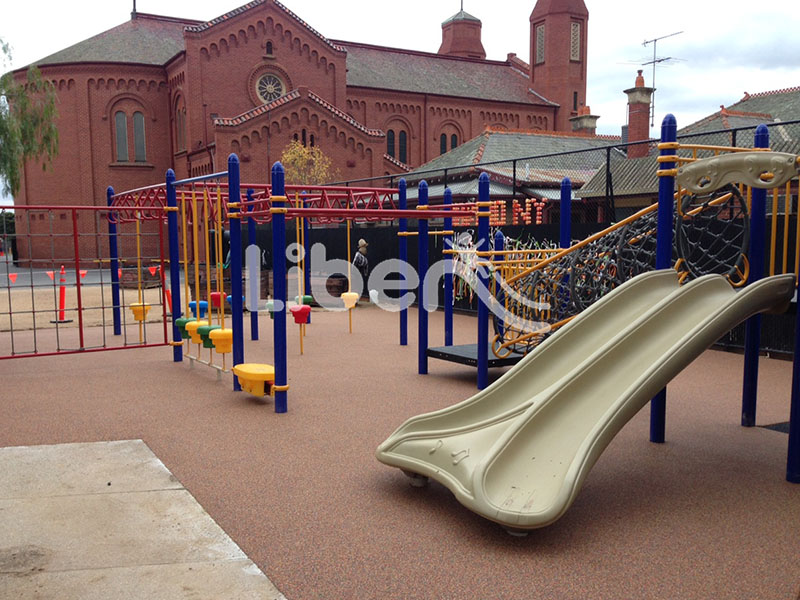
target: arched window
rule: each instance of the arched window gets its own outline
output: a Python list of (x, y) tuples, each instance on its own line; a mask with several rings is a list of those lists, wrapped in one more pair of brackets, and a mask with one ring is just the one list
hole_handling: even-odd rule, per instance
[(266, 44), (265, 48), (266, 52), (266, 55), (271, 56), (273, 55), (273, 45), (272, 41), (267, 41)]
[(137, 162), (146, 162), (145, 126), (144, 114), (138, 111), (133, 113), (134, 145), (134, 160)]
[(390, 156), (394, 158), (395, 156), (395, 134), (394, 130), (387, 130), (387, 148), (386, 153)]
[(122, 111), (117, 111), (115, 114), (115, 129), (116, 151), (116, 162), (127, 162), (129, 158), (128, 153), (127, 122), (127, 115)]
[(302, 129), (302, 144), (305, 148), (307, 145), (307, 133), (306, 129)]
[(455, 149), (458, 145), (458, 137), (456, 134), (452, 134), (451, 137), (451, 149)]
[(182, 98), (179, 98), (175, 105), (175, 148), (176, 152), (186, 151), (186, 109), (184, 104)]
[(581, 22), (571, 22), (570, 27), (570, 61), (580, 61), (581, 57)]
[(534, 61), (537, 65), (545, 62), (545, 27), (544, 23), (535, 25), (535, 54)]
[(403, 163), (408, 164), (407, 141), (407, 134), (405, 131), (401, 130), (398, 137), (398, 160)]
[(443, 154), (447, 152), (447, 135), (443, 133), (440, 137), (440, 154)]

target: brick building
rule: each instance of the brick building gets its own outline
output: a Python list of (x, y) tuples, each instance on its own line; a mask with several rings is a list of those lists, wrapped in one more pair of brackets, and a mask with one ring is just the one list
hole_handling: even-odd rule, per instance
[(585, 105), (588, 12), (582, 0), (538, 0), (530, 16), (530, 62), (509, 53), (505, 60), (487, 60), (481, 41), (481, 21), (462, 10), (442, 23), (442, 43), (436, 54), (329, 39), (276, 0), (255, 0), (207, 23), (133, 12), (130, 21), (36, 62), (44, 77), (55, 84), (58, 95), (60, 152), (52, 170), (43, 173), (37, 165), (26, 165), (16, 204), (104, 204), (107, 185), (123, 190), (161, 182), (168, 167), (180, 178), (223, 170), (230, 152), (240, 155), (243, 182), (264, 181), (270, 166), (293, 138), (320, 147), (331, 159), (342, 180), (406, 172), (482, 133), (487, 126), (499, 130), (569, 131)]

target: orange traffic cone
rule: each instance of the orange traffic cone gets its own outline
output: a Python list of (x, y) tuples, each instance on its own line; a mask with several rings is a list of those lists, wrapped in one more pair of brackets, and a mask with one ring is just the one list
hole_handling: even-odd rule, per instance
[[(58, 319), (50, 322), (53, 323), (68, 323), (72, 321), (65, 318), (66, 289), (65, 270), (65, 266), (61, 264), (59, 286), (59, 296)], [(51, 271), (47, 273), (50, 275)]]

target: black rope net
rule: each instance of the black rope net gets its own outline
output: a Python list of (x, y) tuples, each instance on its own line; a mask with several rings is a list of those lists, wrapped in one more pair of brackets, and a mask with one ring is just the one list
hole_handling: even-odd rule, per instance
[[(495, 334), (494, 351), (498, 356), (523, 355), (566, 322), (622, 283), (642, 273), (655, 269), (657, 238), (657, 208), (653, 206), (637, 218), (588, 243), (579, 243), (568, 252), (507, 282), (495, 276), (495, 298), (500, 309), (493, 312)], [(674, 204), (673, 241), (672, 259), (682, 283), (703, 275), (713, 273), (724, 275), (736, 286), (745, 283), (747, 269), (745, 256), (749, 240), (749, 222), (747, 205), (738, 188), (729, 185), (706, 195), (683, 194)]]

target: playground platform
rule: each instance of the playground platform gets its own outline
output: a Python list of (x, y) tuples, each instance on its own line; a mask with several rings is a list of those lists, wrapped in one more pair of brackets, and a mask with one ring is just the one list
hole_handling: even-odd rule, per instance
[[(478, 367), (478, 344), (463, 344), (461, 345), (430, 347), (427, 350), (427, 357), (453, 362), (473, 367)], [(514, 355), (504, 358), (499, 358), (495, 356), (489, 343), (487, 354), (488, 356), (488, 364), (489, 368), (512, 366), (521, 360), (522, 356)]]
[[(800, 486), (785, 482), (787, 434), (766, 427), (788, 421), (792, 362), (761, 358), (757, 428), (740, 428), (742, 355), (707, 350), (668, 386), (666, 444), (650, 444), (647, 407), (622, 428), (593, 469), (574, 505), (557, 523), (519, 539), (465, 508), (439, 483), (415, 489), (399, 470), (379, 464), (374, 450), (405, 418), (455, 403), (474, 394), (475, 370), (453, 362), (431, 361), (428, 376), (416, 375), (417, 351), (414, 327), (409, 328), (409, 346), (398, 346), (397, 315), (362, 305), (353, 311), (353, 333), (348, 335), (347, 314), (315, 311), (300, 357), (297, 330), (289, 326), (289, 377), (288, 414), (275, 414), (271, 399), (259, 400), (231, 390), (230, 380), (198, 365), (172, 363), (168, 347), (0, 361), (0, 448), (140, 439), (219, 527), (287, 599), (567, 598), (619, 599), (687, 598), (795, 600), (800, 592)], [(260, 342), (246, 342), (246, 361), (271, 362), (271, 320), (262, 318)], [(57, 576), (46, 563), (40, 572), (21, 574), (0, 568), (0, 599), (21, 580)], [(455, 344), (474, 342), (475, 318), (455, 315)], [(442, 314), (432, 313), (431, 344), (441, 344)], [(54, 539), (69, 533), (55, 517), (46, 529)], [(10, 555), (6, 533), (0, 537), (0, 556)], [(82, 462), (81, 469), (91, 474), (93, 462)], [(98, 558), (95, 576), (105, 575)], [(489, 371), (492, 378), (506, 371), (501, 368)]]

